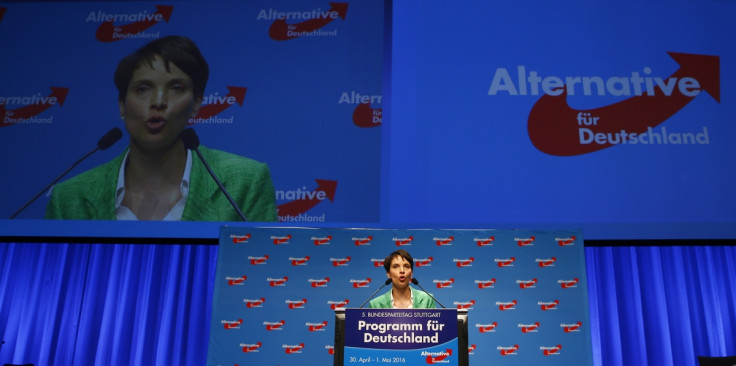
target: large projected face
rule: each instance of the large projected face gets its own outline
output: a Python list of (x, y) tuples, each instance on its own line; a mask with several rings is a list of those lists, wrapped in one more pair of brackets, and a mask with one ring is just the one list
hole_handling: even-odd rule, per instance
[(130, 82), (124, 99), (119, 102), (120, 113), (125, 122), (125, 127), (131, 137), (131, 149), (136, 149), (146, 153), (164, 153), (172, 148), (176, 143), (180, 144), (179, 135), (186, 126), (189, 119), (195, 116), (202, 99), (194, 99), (192, 79), (172, 62), (166, 62), (159, 56), (149, 63), (145, 62), (136, 69)]

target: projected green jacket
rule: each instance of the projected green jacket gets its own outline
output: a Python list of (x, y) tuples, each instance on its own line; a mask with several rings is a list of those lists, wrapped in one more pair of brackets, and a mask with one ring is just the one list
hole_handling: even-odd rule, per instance
[[(45, 214), (45, 219), (90, 220), (116, 220), (115, 207), (115, 196), (119, 170), (125, 156), (125, 152), (109, 162), (89, 170), (55, 186)], [(268, 166), (260, 162), (233, 154), (200, 146), (199, 150), (205, 159), (249, 221), (277, 221), (277, 214), (275, 202), (275, 191), (271, 180)], [(193, 155), (189, 190), (181, 221), (241, 221), (240, 217), (210, 175), (198, 156)]]
[[(411, 289), (413, 300), (413, 308), (428, 308), (432, 309), (436, 307), (435, 301), (427, 294), (425, 292), (416, 290), (412, 288)], [(369, 306), (371, 308), (391, 308), (391, 289), (389, 291), (378, 297), (370, 301)]]

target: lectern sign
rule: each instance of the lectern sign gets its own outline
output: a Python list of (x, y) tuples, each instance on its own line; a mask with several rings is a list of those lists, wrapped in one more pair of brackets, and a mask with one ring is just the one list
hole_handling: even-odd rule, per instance
[(433, 364), (458, 365), (458, 344), (457, 309), (346, 309), (345, 318), (345, 334), (344, 365), (429, 365)]

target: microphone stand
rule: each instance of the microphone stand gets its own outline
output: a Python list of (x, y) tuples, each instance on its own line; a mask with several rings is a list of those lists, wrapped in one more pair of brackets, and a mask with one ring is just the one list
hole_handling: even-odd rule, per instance
[(387, 279), (382, 286), (381, 286), (375, 291), (373, 293), (364, 303), (359, 306), (359, 308), (361, 308), (370, 300), (375, 296), (377, 292), (381, 290), (382, 288), (391, 283), (391, 279)]
[(446, 308), (443, 304), (438, 301), (432, 294), (427, 291), (421, 286), (416, 278), (412, 278), (412, 283), (417, 286), (428, 295), (438, 304), (443, 308)]
[(96, 152), (107, 148), (113, 144), (122, 137), (122, 133), (118, 127), (112, 129), (102, 137), (98, 143), (98, 146), (73, 163), (70, 167), (46, 186), (9, 217), (9, 219), (13, 219), (24, 210), (32, 203), (59, 181), (79, 164), (84, 160)]

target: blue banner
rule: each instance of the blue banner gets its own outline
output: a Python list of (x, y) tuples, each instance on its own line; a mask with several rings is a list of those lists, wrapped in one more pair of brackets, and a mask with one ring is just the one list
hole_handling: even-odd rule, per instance
[[(502, 366), (538, 364), (567, 366), (592, 364), (587, 287), (582, 234), (577, 230), (461, 230), (298, 228), (222, 227), (218, 254), (207, 365), (258, 364), (302, 365), (306, 364), (331, 365), (335, 351), (335, 309), (359, 307), (385, 282), (386, 274), (383, 264), (385, 257), (396, 249), (406, 249), (414, 258), (413, 278), (452, 312), (463, 309), (468, 311), (468, 350), (470, 363), (487, 363)], [(405, 312), (422, 330), (414, 329), (414, 336), (438, 337), (429, 346), (407, 350), (401, 341), (404, 331), (388, 332), (388, 325), (375, 316), (361, 326), (362, 313), (379, 315), (375, 309), (362, 309), (346, 328), (360, 331), (348, 335), (346, 346), (357, 362), (390, 359), (393, 364), (433, 361), (456, 362), (457, 352), (446, 352), (457, 345), (457, 330), (435, 333), (422, 314), (442, 314), (442, 310), (422, 309)], [(383, 349), (362, 347), (379, 343)]]
[(457, 309), (345, 309), (345, 336), (344, 365), (425, 365), (429, 364), (458, 365), (458, 342)]

